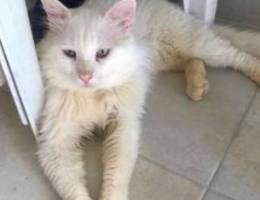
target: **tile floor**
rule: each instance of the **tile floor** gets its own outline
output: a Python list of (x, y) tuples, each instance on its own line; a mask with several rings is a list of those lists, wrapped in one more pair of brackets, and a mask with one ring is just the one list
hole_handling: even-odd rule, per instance
[[(209, 77), (211, 88), (210, 92), (202, 102), (192, 102), (184, 94), (184, 81), (181, 74), (165, 74), (159, 75), (147, 99), (147, 103), (143, 126), (144, 132), (141, 139), (140, 154), (130, 187), (130, 200), (256, 200), (260, 200), (260, 92), (254, 84), (239, 74), (232, 71), (210, 70)], [(2, 91), (0, 95), (0, 200), (55, 200), (59, 199), (38, 167), (35, 152), (35, 144), (32, 134), (29, 129), (21, 125), (17, 116), (9, 94)], [(96, 140), (97, 144), (90, 142), (86, 151), (86, 156), (91, 165), (87, 165), (89, 181), (92, 196), (97, 197), (100, 186), (100, 152), (98, 147), (101, 143)]]

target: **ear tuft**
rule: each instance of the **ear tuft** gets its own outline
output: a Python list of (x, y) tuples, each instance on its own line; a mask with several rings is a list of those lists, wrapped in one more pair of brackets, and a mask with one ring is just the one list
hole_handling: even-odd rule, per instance
[(109, 38), (113, 40), (122, 38), (130, 29), (133, 26), (135, 17), (136, 7), (136, 0), (120, 0), (111, 7), (106, 13), (103, 20), (104, 20), (104, 26), (106, 34), (110, 35), (110, 37), (115, 37), (113, 38)]
[(48, 21), (51, 28), (56, 28), (62, 26), (67, 22), (71, 15), (71, 14), (70, 10), (57, 0), (41, 0), (43, 7), (47, 15)]

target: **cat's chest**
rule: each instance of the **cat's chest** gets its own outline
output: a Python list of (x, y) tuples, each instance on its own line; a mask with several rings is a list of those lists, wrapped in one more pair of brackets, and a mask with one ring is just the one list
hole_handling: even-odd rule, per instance
[(109, 121), (117, 119), (120, 112), (119, 99), (112, 93), (103, 93), (97, 94), (77, 92), (72, 92), (56, 91), (48, 94), (46, 103), (43, 115), (51, 119), (55, 119), (64, 123), (70, 123), (82, 127), (89, 128), (90, 126), (94, 126), (105, 127)]
[(115, 95), (109, 93), (107, 94), (102, 94), (88, 95), (80, 94), (76, 97), (72, 103), (74, 103), (75, 111), (73, 112), (77, 113), (75, 118), (73, 119), (77, 122), (82, 126), (88, 126), (89, 124), (101, 127), (103, 128), (112, 121), (116, 121), (119, 115), (120, 109), (119, 103), (118, 100)]

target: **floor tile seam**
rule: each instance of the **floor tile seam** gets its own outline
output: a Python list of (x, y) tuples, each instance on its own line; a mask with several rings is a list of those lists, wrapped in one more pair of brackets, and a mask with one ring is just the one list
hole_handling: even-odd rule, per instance
[(180, 173), (176, 172), (176, 171), (169, 168), (160, 163), (157, 162), (141, 154), (139, 154), (139, 158), (140, 158), (146, 161), (162, 170), (171, 174), (172, 175), (177, 176), (190, 182), (195, 185), (199, 187), (204, 188), (203, 184), (200, 183)]
[(220, 195), (227, 198), (229, 200), (237, 200), (235, 198), (230, 196), (231, 195), (225, 194), (222, 193), (222, 192), (215, 189), (210, 189), (210, 191), (216, 193), (218, 195)]
[(206, 187), (205, 187), (201, 197), (200, 200), (205, 200), (205, 198), (207, 194), (211, 189), (211, 187), (219, 171), (219, 170), (223, 164), (224, 160), (225, 160), (230, 149), (234, 141), (239, 135), (243, 124), (245, 120), (248, 115), (251, 108), (256, 97), (257, 91), (258, 93), (258, 88), (256, 88), (243, 114), (242, 115), (240, 120), (237, 126), (234, 130), (232, 137), (225, 150), (222, 157), (221, 158), (217, 164), (214, 170), (213, 170)]

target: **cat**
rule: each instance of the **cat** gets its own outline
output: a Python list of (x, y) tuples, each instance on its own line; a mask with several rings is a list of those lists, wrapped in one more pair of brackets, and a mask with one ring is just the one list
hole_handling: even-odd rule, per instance
[[(69, 9), (57, 0), (42, 0), (43, 7), (47, 14), (47, 22), (50, 30), (37, 46), (38, 53), (45, 86), (45, 100), (40, 121), (41, 130), (37, 138), (38, 146), (38, 156), (40, 164), (61, 198), (65, 200), (91, 200), (86, 184), (80, 141), (82, 137), (91, 137), (95, 134), (94, 130), (98, 127), (103, 132), (103, 182), (99, 200), (128, 200), (128, 186), (137, 156), (140, 125), (145, 97), (153, 75), (156, 71), (171, 70), (184, 71), (187, 82), (187, 94), (194, 100), (199, 100), (208, 92), (208, 85), (205, 66), (229, 66), (243, 73), (254, 81), (260, 84), (260, 59), (246, 52), (255, 53), (252, 48), (256, 46), (252, 41), (252, 46), (248, 47), (239, 39), (246, 38), (250, 44), (250, 38), (259, 38), (258, 34), (246, 32), (238, 32), (228, 28), (218, 27), (211, 28), (185, 14), (179, 9), (165, 0), (89, 0), (82, 7), (75, 9)], [(229, 41), (230, 33), (235, 33)]]

